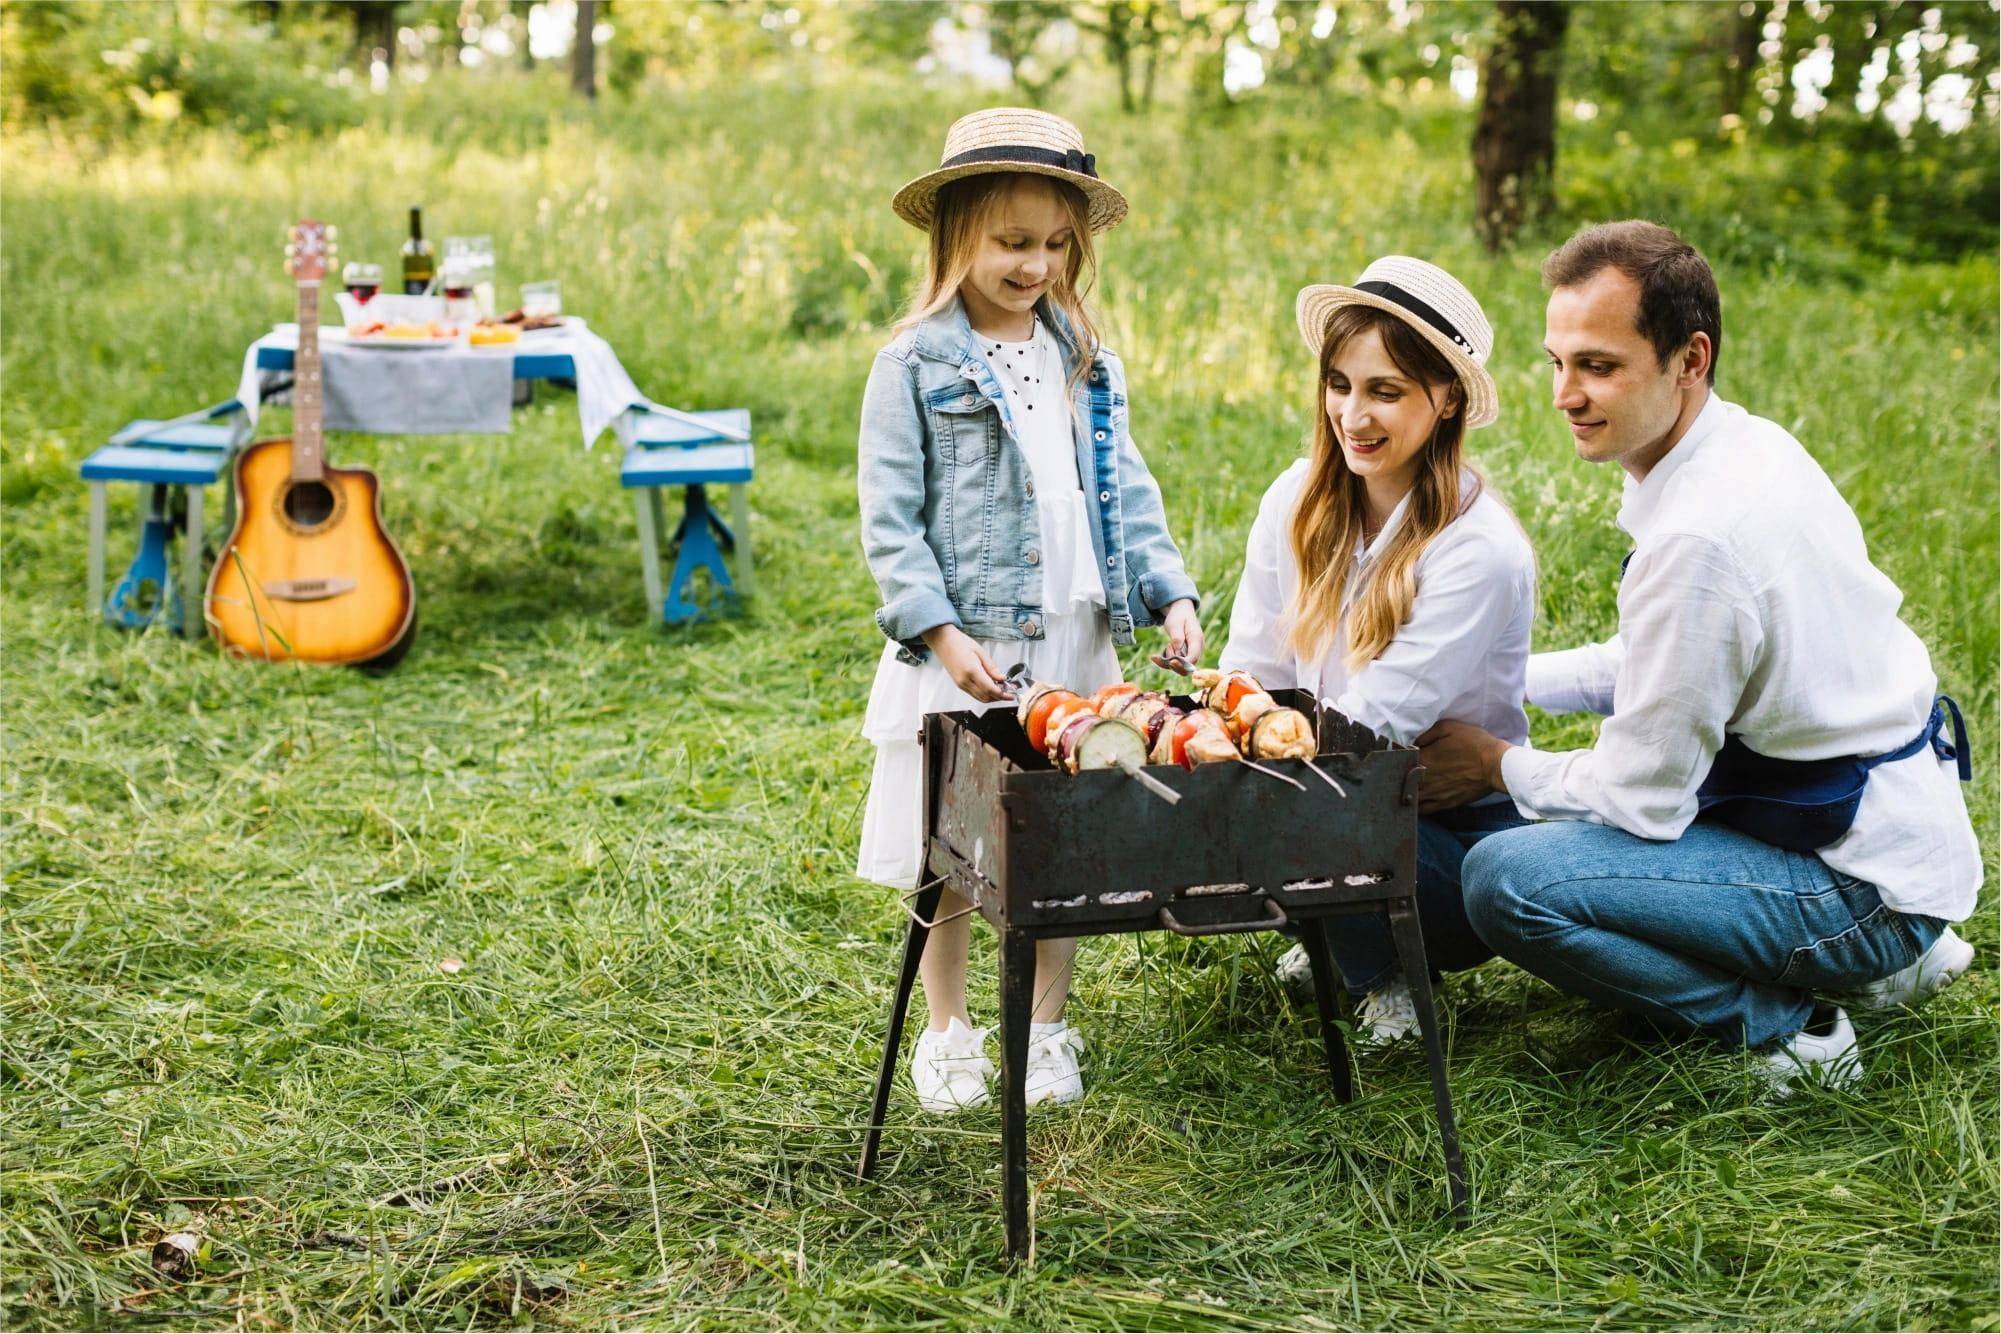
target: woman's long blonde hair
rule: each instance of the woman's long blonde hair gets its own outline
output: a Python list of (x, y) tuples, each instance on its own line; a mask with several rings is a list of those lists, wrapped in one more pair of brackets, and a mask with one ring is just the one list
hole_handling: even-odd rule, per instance
[[(1308, 476), (1293, 517), (1289, 541), (1301, 576), (1288, 634), (1291, 645), (1303, 658), (1318, 658), (1328, 650), (1340, 628), (1342, 596), (1351, 577), (1366, 515), (1364, 481), (1349, 469), (1327, 412), (1325, 396), (1335, 358), (1348, 341), (1372, 329), (1380, 334), (1386, 353), (1399, 370), (1419, 383), (1433, 404), (1457, 387), (1457, 376), (1446, 357), (1397, 317), (1371, 306), (1342, 306), (1330, 316), (1322, 345), (1314, 402), (1315, 440)], [(1426, 547), (1480, 495), (1480, 479), (1462, 496), (1464, 393), (1440, 418), (1419, 458), (1416, 478), (1401, 521), (1352, 604), (1346, 622), (1346, 660), (1350, 671), (1358, 670), (1384, 652), (1409, 616), (1417, 589), (1416, 566)]]
[(1061, 313), (1064, 322), (1046, 321), (1060, 338), (1066, 323), (1074, 353), (1067, 379), (1073, 389), (1099, 352), (1100, 336), (1085, 299), (1095, 275), (1096, 263), (1086, 195), (1068, 182), (1034, 173), (996, 172), (961, 178), (943, 185), (937, 196), (930, 233), (925, 275), (908, 313), (895, 326), (898, 332), (923, 322), (957, 299), (990, 223), (1012, 189), (1029, 180), (1052, 186), (1070, 221), (1072, 239), (1062, 271), (1038, 303)]

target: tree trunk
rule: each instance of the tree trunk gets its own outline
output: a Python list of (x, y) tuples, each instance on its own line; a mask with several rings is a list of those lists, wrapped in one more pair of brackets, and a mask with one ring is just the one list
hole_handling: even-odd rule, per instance
[(535, 60), (529, 40), (529, 22), (535, 0), (510, 0), (510, 7), (517, 21), (517, 28), (519, 35), (521, 63), (523, 70), (532, 72), (535, 66)]
[(1116, 73), (1122, 111), (1129, 114), (1135, 110), (1132, 67), (1131, 28), (1133, 17), (1130, 5), (1123, 0), (1116, 0), (1106, 8), (1105, 42), (1108, 54)]
[(1477, 180), (1476, 229), (1488, 249), (1498, 251), (1510, 243), (1525, 222), (1552, 206), (1559, 62), (1570, 11), (1565, 3), (1496, 0), (1498, 24), (1482, 77), (1483, 96), (1472, 148)]
[(1723, 86), (1722, 114), (1743, 116), (1746, 100), (1754, 87), (1754, 77), (1759, 65), (1759, 48), (1763, 27), (1770, 9), (1770, 0), (1759, 0), (1740, 7), (1735, 17)]
[(576, 31), (573, 50), (572, 90), (585, 98), (594, 100), (596, 95), (595, 68), (595, 46), (596, 0), (576, 0)]

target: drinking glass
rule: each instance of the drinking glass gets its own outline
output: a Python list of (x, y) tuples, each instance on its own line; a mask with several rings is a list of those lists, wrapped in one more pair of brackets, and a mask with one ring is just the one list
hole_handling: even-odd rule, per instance
[(560, 316), (562, 310), (560, 282), (554, 280), (525, 283), (521, 287), (521, 308), (524, 316), (531, 318)]
[(343, 272), (343, 283), (347, 293), (357, 305), (364, 305), (379, 293), (383, 279), (383, 269), (378, 263), (350, 262), (345, 265)]

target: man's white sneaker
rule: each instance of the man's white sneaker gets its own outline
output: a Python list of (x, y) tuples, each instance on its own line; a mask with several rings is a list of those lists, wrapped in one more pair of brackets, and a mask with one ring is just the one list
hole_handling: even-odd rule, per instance
[(1065, 1025), (1039, 1025), (1032, 1025), (1025, 1074), (1025, 1104), (1031, 1107), (1045, 1101), (1064, 1104), (1076, 1101), (1084, 1095), (1077, 1055), (1084, 1046), (1080, 1035)]
[(943, 1032), (926, 1031), (919, 1037), (911, 1063), (911, 1076), (917, 1092), (920, 1107), (927, 1112), (950, 1113), (981, 1106), (989, 1100), (987, 1082), (995, 1067), (982, 1051), (986, 1030), (973, 1030), (955, 1016)]
[(1291, 987), (1310, 985), (1312, 976), (1311, 959), (1302, 943), (1295, 943), (1281, 955), (1274, 967), (1274, 976), (1284, 986)]
[(1364, 996), (1356, 1012), (1357, 1039), (1364, 1046), (1384, 1046), (1398, 1041), (1417, 1031), (1418, 1023), (1414, 1002), (1404, 978), (1398, 977)]
[(1909, 966), (1863, 987), (1851, 999), (1857, 1011), (1871, 1011), (1916, 1005), (1949, 984), (1969, 968), (1974, 958), (1975, 950), (1948, 926), (1919, 958)]
[(1844, 1088), (1861, 1079), (1862, 1069), (1855, 1033), (1846, 1013), (1837, 1007), (1818, 1006), (1806, 1027), (1765, 1054), (1759, 1068), (1777, 1097), (1788, 1097), (1802, 1081), (1828, 1088)]

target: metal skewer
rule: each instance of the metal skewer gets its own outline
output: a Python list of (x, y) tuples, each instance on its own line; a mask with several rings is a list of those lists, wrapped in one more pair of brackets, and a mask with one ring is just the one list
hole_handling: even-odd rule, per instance
[(1252, 769), (1278, 780), (1291, 785), (1301, 791), (1306, 791), (1305, 785), (1290, 776), (1267, 767), (1247, 758), (1241, 758), (1240, 762)]
[(1180, 794), (1140, 768), (1129, 760), (1121, 760), (1118, 767), (1128, 776), (1140, 783), (1143, 788), (1172, 805), (1177, 804), (1182, 799)]
[(1303, 763), (1331, 786), (1344, 800), (1348, 795), (1340, 783), (1310, 759), (1302, 759)]

